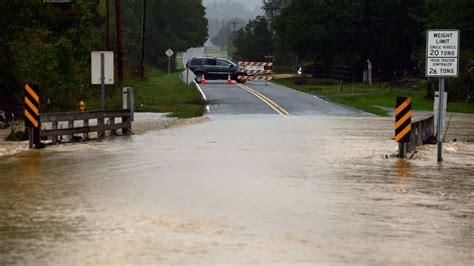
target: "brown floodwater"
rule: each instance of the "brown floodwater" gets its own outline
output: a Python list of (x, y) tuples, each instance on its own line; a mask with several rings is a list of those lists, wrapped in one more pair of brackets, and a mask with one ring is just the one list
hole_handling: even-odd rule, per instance
[(27, 151), (0, 159), (0, 264), (97, 264), (154, 263), (174, 264), (189, 263), (214, 264), (232, 263), (291, 264), (299, 263), (342, 264), (389, 264), (472, 265), (474, 258), (474, 143), (449, 143), (445, 145), (445, 163), (436, 163), (436, 146), (421, 147), (411, 160), (401, 160), (392, 157), (398, 147), (393, 140), (393, 123), (384, 118), (350, 118), (298, 117), (286, 118), (271, 116), (214, 117), (212, 121), (190, 126), (148, 132), (144, 134), (95, 142), (50, 147), (44, 150)]

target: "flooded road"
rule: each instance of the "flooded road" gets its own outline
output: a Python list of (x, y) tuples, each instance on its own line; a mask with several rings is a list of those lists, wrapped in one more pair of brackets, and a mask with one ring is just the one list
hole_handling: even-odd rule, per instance
[(393, 264), (470, 265), (474, 259), (474, 143), (455, 143), (447, 145), (444, 164), (436, 164), (436, 146), (422, 147), (412, 160), (393, 159), (397, 146), (392, 139), (393, 125), (390, 118), (290, 117), (263, 115), (214, 117), (212, 121), (196, 125), (149, 132), (145, 134), (85, 144), (59, 146), (39, 151), (29, 151), (3, 158), (0, 163), (0, 263), (62, 264), (187, 263), (217, 264), (230, 263), (294, 264), (299, 263), (350, 264)]

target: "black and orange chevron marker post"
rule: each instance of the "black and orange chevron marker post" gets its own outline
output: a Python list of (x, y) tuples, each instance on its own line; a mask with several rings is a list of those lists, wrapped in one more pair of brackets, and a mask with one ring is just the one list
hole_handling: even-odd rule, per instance
[(395, 139), (399, 144), (399, 157), (405, 158), (406, 154), (406, 143), (410, 141), (411, 130), (412, 128), (411, 124), (412, 112), (412, 107), (411, 100), (406, 97), (397, 97), (395, 116)]
[(25, 105), (24, 109), (25, 127), (29, 128), (30, 136), (30, 149), (33, 145), (37, 148), (41, 148), (43, 146), (40, 142), (40, 109), (39, 105), (40, 101), (39, 94), (39, 85), (33, 85), (25, 84), (25, 92), (24, 99)]

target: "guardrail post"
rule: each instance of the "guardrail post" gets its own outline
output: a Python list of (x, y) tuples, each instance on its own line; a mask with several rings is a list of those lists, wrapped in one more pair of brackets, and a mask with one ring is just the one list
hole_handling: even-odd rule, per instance
[[(74, 120), (69, 120), (68, 123), (68, 128), (70, 129), (74, 128)], [(74, 134), (70, 134), (69, 136), (69, 140), (71, 143), (74, 139)]]
[[(90, 120), (86, 119), (84, 120), (83, 121), (83, 127), (88, 127), (89, 125), (89, 121)], [(86, 131), (86, 133), (83, 133), (83, 136), (84, 140), (88, 140), (89, 139), (89, 135)]]
[[(56, 121), (54, 122), (52, 122), (52, 130), (57, 130), (58, 128), (58, 122)], [(59, 136), (56, 135), (52, 136), (52, 142), (53, 144), (57, 144), (57, 141), (58, 137)]]
[(124, 88), (123, 89), (123, 109), (129, 109), (131, 112), (130, 121), (134, 121), (134, 89), (130, 87), (126, 87)]
[(406, 151), (407, 145), (407, 143), (403, 142), (404, 143), (399, 143), (399, 158), (406, 158), (407, 150)]
[[(109, 117), (109, 122), (111, 126), (115, 125), (115, 117), (111, 117), (110, 119)], [(112, 129), (110, 134), (113, 135), (117, 135), (117, 130), (113, 129)]]
[(29, 147), (31, 150), (34, 146), (34, 134), (33, 129), (32, 127), (28, 127), (29, 141)]
[[(99, 127), (103, 127), (104, 125), (104, 119), (105, 118), (101, 117), (97, 119), (97, 124)], [(101, 130), (100, 130), (97, 132), (98, 138), (102, 138), (105, 137), (105, 131)]]

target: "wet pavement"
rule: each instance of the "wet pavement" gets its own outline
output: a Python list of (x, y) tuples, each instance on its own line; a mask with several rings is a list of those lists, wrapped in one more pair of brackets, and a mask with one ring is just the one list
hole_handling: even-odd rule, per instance
[[(244, 85), (256, 91), (276, 104), (291, 115), (334, 116), (373, 116), (364, 112), (339, 105), (325, 100), (313, 95), (301, 92), (269, 82), (267, 86), (264, 82), (249, 82)], [(215, 80), (211, 80), (200, 86), (210, 103), (208, 113), (211, 115), (232, 115), (277, 114), (274, 109), (265, 103), (265, 99), (258, 98), (241, 87), (241, 84), (226, 85), (226, 81)]]
[(212, 264), (236, 263), (285, 264), (352, 264), (471, 265), (474, 260), (474, 143), (446, 143), (445, 163), (436, 163), (436, 146), (422, 146), (412, 160), (399, 160), (392, 157), (398, 147), (391, 139), (394, 125), (390, 118), (256, 115), (250, 116), (214, 116), (212, 120), (195, 125), (148, 132), (144, 134), (84, 144), (65, 145), (3, 157), (0, 163), (0, 264), (105, 264), (146, 263), (179, 264), (183, 263)]

